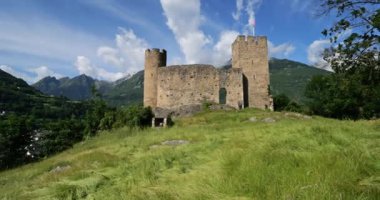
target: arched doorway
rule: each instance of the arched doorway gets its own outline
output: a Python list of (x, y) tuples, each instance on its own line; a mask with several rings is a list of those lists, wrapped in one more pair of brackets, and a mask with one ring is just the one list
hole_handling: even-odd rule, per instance
[(222, 105), (226, 104), (226, 101), (227, 97), (226, 99), (227, 95), (227, 92), (225, 88), (220, 88), (219, 93), (219, 104), (224, 104)]

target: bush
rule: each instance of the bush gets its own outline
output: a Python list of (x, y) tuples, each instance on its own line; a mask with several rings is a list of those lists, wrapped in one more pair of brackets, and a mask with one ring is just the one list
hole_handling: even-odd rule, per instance
[(290, 100), (285, 94), (281, 94), (273, 97), (274, 105), (274, 110), (277, 111), (285, 111), (298, 112), (302, 112), (302, 110), (303, 110), (301, 106), (295, 102)]
[(150, 126), (152, 118), (153, 118), (153, 114), (150, 107), (146, 108), (142, 107), (144, 106), (132, 105), (134, 106), (130, 106), (106, 112), (104, 116), (100, 121), (100, 129), (103, 130), (109, 130), (113, 128), (119, 128), (125, 126), (127, 126), (131, 128), (143, 128), (149, 126)]
[(289, 105), (290, 101), (290, 99), (284, 94), (280, 94), (273, 97), (274, 106), (274, 110), (276, 111), (280, 111), (285, 110), (285, 108)]

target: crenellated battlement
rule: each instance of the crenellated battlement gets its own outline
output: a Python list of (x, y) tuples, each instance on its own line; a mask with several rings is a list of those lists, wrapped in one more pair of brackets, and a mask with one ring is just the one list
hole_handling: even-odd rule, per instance
[(166, 66), (167, 54), (166, 50), (164, 49), (153, 48), (151, 49), (147, 49), (145, 52), (145, 68), (149, 68), (153, 67), (153, 68)]
[(239, 35), (235, 41), (234, 41), (233, 45), (237, 44), (244, 45), (266, 45), (267, 43), (267, 37), (265, 36), (251, 36)]
[(153, 48), (151, 49), (146, 49), (145, 53), (149, 53), (158, 54), (158, 53), (162, 54), (166, 54), (166, 50), (164, 49)]

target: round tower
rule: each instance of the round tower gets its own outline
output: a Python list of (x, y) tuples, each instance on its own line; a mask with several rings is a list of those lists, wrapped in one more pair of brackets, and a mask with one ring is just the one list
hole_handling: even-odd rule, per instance
[(145, 52), (145, 56), (144, 77), (144, 107), (146, 107), (150, 106), (151, 108), (155, 108), (157, 104), (157, 78), (158, 68), (161, 67), (166, 66), (166, 50), (162, 49), (162, 50), (157, 49), (153, 48), (155, 49), (147, 49)]

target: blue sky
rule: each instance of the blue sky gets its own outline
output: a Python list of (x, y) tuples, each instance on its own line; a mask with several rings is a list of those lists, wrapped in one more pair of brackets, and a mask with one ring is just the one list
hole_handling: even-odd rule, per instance
[(247, 26), (249, 18), (255, 18), (256, 24), (256, 35), (267, 35), (270, 56), (295, 60), (320, 67), (324, 67), (320, 54), (321, 50), (329, 45), (327, 40), (320, 34), (323, 29), (330, 26), (333, 21), (327, 17), (316, 17), (315, 12), (317, 7), (314, 0), (61, 0), (57, 1), (47, 0), (0, 0), (0, 68), (31, 83), (49, 75), (59, 77), (67, 76), (71, 77), (84, 73), (99, 79), (112, 81), (143, 69), (144, 59), (144, 49), (149, 48), (165, 48), (168, 52), (168, 64), (187, 63), (204, 63), (218, 65), (225, 63), (230, 57), (231, 51), (230, 46), (237, 34), (245, 34), (253, 28)]

